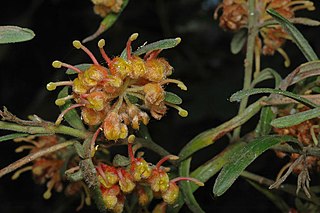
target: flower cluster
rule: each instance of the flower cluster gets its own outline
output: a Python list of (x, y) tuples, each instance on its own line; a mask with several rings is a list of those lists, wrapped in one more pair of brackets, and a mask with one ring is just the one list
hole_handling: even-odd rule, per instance
[(80, 107), (83, 121), (90, 126), (100, 125), (103, 130), (105, 137), (109, 140), (125, 139), (128, 135), (128, 125), (135, 129), (139, 129), (140, 122), (147, 125), (149, 121), (149, 115), (141, 109), (150, 111), (151, 116), (159, 120), (165, 115), (168, 106), (176, 108), (183, 117), (187, 116), (188, 112), (177, 105), (166, 101), (166, 92), (163, 87), (169, 83), (175, 83), (183, 90), (187, 90), (186, 86), (180, 81), (167, 78), (171, 74), (173, 69), (167, 61), (163, 58), (157, 57), (161, 50), (150, 51), (142, 58), (131, 53), (131, 42), (137, 38), (138, 34), (136, 33), (129, 37), (126, 47), (126, 56), (122, 57), (109, 58), (104, 50), (105, 42), (103, 39), (98, 42), (98, 46), (102, 56), (106, 61), (108, 68), (101, 65), (90, 51), (78, 41), (73, 42), (74, 47), (81, 49), (87, 53), (94, 63), (87, 69), (83, 71), (76, 67), (59, 61), (54, 61), (52, 65), (56, 68), (65, 67), (71, 69), (77, 73), (77, 77), (72, 81), (52, 82), (47, 85), (47, 90), (53, 90), (58, 86), (72, 86), (72, 95), (57, 100), (55, 104), (62, 105), (69, 99), (73, 99), (76, 103), (60, 114), (56, 124), (60, 123), (65, 113), (74, 108)]
[(94, 5), (94, 12), (102, 17), (104, 17), (110, 13), (119, 13), (121, 9), (123, 2), (123, 0), (91, 0)]
[[(258, 18), (258, 24), (261, 26), (268, 21), (272, 20), (272, 18), (267, 12), (268, 9), (274, 9), (283, 16), (288, 19), (295, 18), (295, 12), (298, 10), (306, 9), (311, 11), (315, 9), (313, 2), (306, 0), (301, 1), (299, 0), (261, 0), (256, 2), (255, 6)], [(223, 11), (220, 17), (220, 27), (226, 30), (234, 31), (238, 31), (242, 28), (246, 28), (248, 24), (248, 0), (224, 0), (217, 8), (214, 15), (214, 18), (217, 19), (219, 10), (222, 9)], [(260, 33), (260, 37), (257, 36), (256, 41), (256, 54), (260, 55), (261, 52), (264, 55), (273, 55), (277, 50), (286, 60), (286, 65), (289, 65), (289, 60), (286, 54), (281, 47), (290, 36), (288, 35), (280, 25), (273, 24), (271, 25), (267, 25), (261, 28), (259, 32)]]
[[(65, 148), (58, 151), (60, 152), (49, 153), (43, 156), (36, 159), (32, 162), (32, 165), (22, 168), (14, 173), (12, 177), (13, 180), (18, 178), (21, 173), (32, 170), (32, 175), (36, 183), (41, 184), (46, 184), (47, 188), (43, 195), (44, 199), (49, 199), (52, 194), (52, 189), (58, 192), (64, 191), (67, 196), (76, 196), (81, 194), (82, 201), (80, 207), (81, 208), (85, 199), (87, 204), (90, 205), (90, 197), (86, 186), (82, 181), (70, 183), (64, 187), (64, 183), (65, 179), (62, 175), (65, 169), (72, 165), (76, 163), (73, 158), (66, 161), (65, 157), (68, 156), (68, 149)], [(15, 152), (21, 152), (28, 149), (30, 154), (36, 153), (44, 149), (58, 144), (60, 139), (57, 136), (53, 135), (51, 136), (39, 136), (41, 137), (30, 136), (23, 138), (18, 138), (13, 141), (18, 142), (25, 142), (29, 145), (22, 145), (17, 148)]]
[(179, 158), (176, 156), (170, 155), (163, 158), (155, 165), (148, 163), (141, 157), (135, 157), (132, 147), (132, 143), (135, 137), (132, 134), (128, 139), (128, 153), (130, 161), (129, 165), (125, 167), (119, 167), (111, 166), (101, 163), (96, 167), (102, 195), (106, 208), (114, 212), (122, 212), (126, 194), (136, 193), (138, 199), (139, 205), (144, 206), (148, 205), (152, 198), (148, 194), (148, 192), (152, 192), (153, 196), (162, 198), (165, 203), (170, 204), (174, 204), (178, 198), (179, 192), (179, 188), (176, 182), (182, 180), (190, 180), (201, 186), (204, 184), (193, 178), (185, 177), (180, 177), (170, 180), (168, 174), (168, 169), (162, 166), (163, 163), (168, 160), (175, 160)]
[[(318, 144), (318, 140), (317, 135), (319, 135), (320, 131), (319, 124), (320, 126), (320, 120), (319, 118), (315, 118), (303, 122), (299, 124), (285, 128), (273, 128), (274, 132), (280, 135), (288, 135), (293, 136), (298, 139), (299, 142), (304, 146), (314, 146)], [(315, 169), (319, 171), (320, 169), (319, 165), (320, 161), (319, 157), (311, 156), (307, 156), (305, 160), (305, 164), (308, 168), (309, 169)], [(298, 164), (293, 170), (294, 173), (299, 174), (303, 168), (303, 164)], [(297, 160), (300, 156), (300, 154), (294, 153), (293, 152), (290, 156), (290, 161), (293, 162)], [(279, 157), (283, 157), (287, 155), (286, 154), (278, 151), (277, 154)], [(284, 116), (290, 114), (286, 111), (282, 111), (279, 116)], [(304, 111), (308, 109), (306, 108), (301, 108), (303, 109), (299, 109), (299, 111)]]

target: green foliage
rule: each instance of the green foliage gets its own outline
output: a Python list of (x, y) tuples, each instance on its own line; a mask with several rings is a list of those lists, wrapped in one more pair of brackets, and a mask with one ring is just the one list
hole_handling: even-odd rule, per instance
[(33, 31), (29, 29), (16, 26), (0, 26), (0, 44), (14, 43), (19, 42), (27, 41), (33, 39), (35, 35)]

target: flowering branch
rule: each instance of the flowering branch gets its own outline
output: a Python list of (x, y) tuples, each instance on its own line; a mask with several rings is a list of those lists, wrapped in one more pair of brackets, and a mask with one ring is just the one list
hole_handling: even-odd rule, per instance
[(38, 158), (53, 152), (55, 152), (68, 146), (73, 145), (75, 141), (65, 141), (67, 142), (60, 143), (47, 148), (42, 149), (34, 153), (28, 155), (18, 160), (4, 168), (0, 170), (0, 178), (5, 175), (15, 170), (32, 161)]

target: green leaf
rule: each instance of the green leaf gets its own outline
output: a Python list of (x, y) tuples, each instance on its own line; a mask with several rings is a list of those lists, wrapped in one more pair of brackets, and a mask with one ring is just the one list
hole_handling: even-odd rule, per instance
[(89, 41), (91, 41), (98, 37), (100, 35), (107, 30), (113, 26), (113, 25), (120, 16), (123, 11), (127, 5), (129, 1), (130, 0), (123, 0), (123, 3), (119, 12), (118, 13), (114, 13), (112, 12), (107, 15), (101, 22), (99, 27), (94, 34), (91, 35), (84, 39), (83, 40), (82, 42), (85, 43)]
[[(86, 70), (91, 66), (93, 65), (91, 64), (83, 63), (85, 64), (81, 64), (75, 65), (75, 67), (81, 69), (79, 70), (84, 71)], [(77, 74), (77, 72), (71, 69), (67, 69), (66, 74), (70, 75), (73, 74)]]
[(275, 204), (281, 212), (289, 212), (290, 208), (282, 198), (283, 197), (281, 197), (272, 191), (268, 189), (262, 187), (258, 184), (252, 181), (248, 180), (247, 180), (254, 188), (266, 196), (271, 202)]
[(174, 93), (170, 92), (165, 92), (165, 101), (169, 103), (178, 105), (182, 103), (182, 100), (179, 96)]
[(269, 136), (264, 136), (256, 139), (252, 141), (246, 145), (236, 153), (235, 152), (233, 156), (229, 163), (225, 165), (219, 174), (216, 180), (213, 188), (213, 192), (216, 196), (220, 196), (226, 192), (245, 169), (248, 166), (259, 156), (264, 152), (273, 146), (280, 143), (294, 140), (294, 138), (287, 136), (279, 136), (267, 135)]
[(132, 95), (128, 94), (126, 94), (127, 97), (132, 104), (134, 104), (138, 103), (139, 99), (136, 97)]
[(119, 154), (116, 154), (114, 158), (112, 164), (114, 165), (112, 166), (119, 167), (124, 167), (129, 165), (130, 164), (130, 160), (129, 158)]
[(85, 157), (85, 153), (84, 148), (82, 144), (78, 142), (76, 142), (73, 144), (76, 152), (83, 160)]
[(309, 100), (298, 95), (287, 91), (277, 89), (265, 88), (252, 88), (254, 89), (245, 90), (241, 90), (233, 94), (229, 99), (231, 102), (238, 101), (251, 95), (264, 93), (268, 93), (282, 95), (293, 99), (309, 107), (313, 108), (318, 107), (318, 105)]
[[(193, 192), (191, 188), (192, 185), (190, 185), (195, 183), (185, 182), (187, 181), (182, 181), (180, 184), (180, 188), (185, 198), (185, 200), (189, 208), (192, 212), (197, 212), (204, 213), (204, 212), (198, 203), (193, 195)], [(187, 177), (191, 176), (189, 174), (191, 159), (192, 159), (191, 157), (186, 160), (182, 162), (181, 161), (181, 165), (182, 169), (179, 170), (179, 175), (182, 177)]]
[(280, 24), (287, 32), (292, 38), (293, 40), (304, 55), (308, 61), (311, 61), (318, 60), (318, 58), (316, 54), (308, 42), (293, 24), (291, 23), (281, 15), (279, 13), (272, 9), (268, 9), (267, 11), (274, 19), (280, 23)]
[[(246, 144), (242, 142), (238, 142), (231, 145), (226, 148), (220, 153), (205, 163), (200, 166), (192, 172), (191, 171), (190, 176), (197, 179), (202, 182), (206, 182), (208, 180), (213, 176), (229, 161), (231, 157), (236, 151), (237, 150), (241, 148)], [(190, 161), (184, 161), (181, 165), (180, 163), (179, 169), (180, 175), (185, 174), (188, 169), (190, 166)], [(187, 192), (189, 197), (193, 196), (192, 193), (197, 190), (199, 186), (195, 184), (189, 184), (190, 186), (180, 188), (183, 190), (191, 190), (191, 192)], [(178, 201), (174, 204), (174, 208), (171, 209), (171, 212), (178, 212), (179, 210), (183, 205), (185, 201), (184, 199), (178, 199)], [(181, 184), (183, 184), (182, 181)]]
[(265, 68), (259, 73), (252, 82), (252, 87), (253, 87), (257, 84), (263, 81), (270, 79), (275, 79), (275, 88), (278, 88), (282, 79), (280, 75), (274, 70), (270, 68)]
[(278, 128), (283, 128), (288, 127), (299, 124), (307, 120), (315, 118), (320, 116), (320, 108), (315, 108), (313, 109), (312, 109), (294, 114), (282, 117), (276, 119), (271, 122), (271, 125)]
[(222, 124), (215, 128), (211, 129), (210, 129), (201, 133), (191, 140), (188, 144), (184, 146), (179, 155), (180, 161), (181, 161), (192, 155), (194, 153), (201, 149), (206, 147), (212, 144), (217, 140), (226, 134), (239, 126), (240, 126), (246, 122), (257, 113), (259, 112), (261, 107), (260, 102), (266, 99), (263, 97), (256, 102), (250, 105), (240, 114), (236, 116), (230, 120)]
[(30, 134), (24, 133), (15, 133), (6, 135), (0, 137), (0, 142), (6, 141), (22, 137), (25, 137), (29, 135)]
[(132, 53), (135, 55), (141, 55), (148, 52), (156, 50), (160, 50), (172, 48), (176, 46), (181, 42), (181, 38), (176, 38), (172, 39), (165, 39), (148, 44), (144, 45), (140, 47), (135, 51)]
[[(85, 128), (82, 121), (80, 117), (75, 109), (72, 109), (64, 115), (64, 119), (73, 127), (80, 130), (85, 130)], [(59, 93), (58, 95), (58, 99), (61, 98), (68, 96), (68, 88), (70, 87), (64, 87)], [(72, 104), (71, 100), (67, 100), (64, 105), (60, 106), (60, 110), (63, 111), (72, 105)]]
[(33, 39), (35, 35), (33, 31), (29, 29), (16, 26), (0, 26), (0, 44), (4, 44), (11, 43), (27, 41)]
[(247, 29), (242, 29), (236, 33), (235, 34), (232, 39), (231, 42), (231, 47), (230, 45), (231, 51), (234, 54), (238, 54), (240, 52), (244, 45), (246, 41), (247, 35)]
[(263, 107), (261, 111), (260, 116), (259, 122), (255, 130), (257, 137), (264, 136), (264, 135), (268, 135), (270, 132), (272, 127), (270, 123), (276, 116), (276, 114), (272, 112), (271, 106), (266, 106), (268, 107)]

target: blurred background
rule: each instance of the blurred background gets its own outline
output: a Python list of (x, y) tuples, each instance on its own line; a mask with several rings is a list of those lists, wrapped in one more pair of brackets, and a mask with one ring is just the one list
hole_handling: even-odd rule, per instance
[[(166, 58), (174, 68), (173, 78), (183, 80), (188, 87), (188, 92), (181, 91), (174, 86), (169, 86), (168, 90), (177, 93), (184, 101), (182, 106), (190, 112), (188, 118), (181, 118), (174, 109), (170, 109), (166, 116), (160, 121), (151, 120), (149, 127), (153, 140), (174, 154), (178, 154), (182, 147), (200, 132), (216, 126), (236, 115), (239, 104), (227, 101), (231, 94), (242, 88), (244, 51), (237, 55), (231, 55), (229, 44), (233, 35), (218, 28), (218, 21), (213, 19), (213, 13), (219, 1), (215, 0), (131, 0), (119, 19), (112, 28), (99, 37), (106, 40), (106, 51), (111, 57), (121, 53), (129, 36), (136, 31), (140, 37), (132, 44), (134, 49), (146, 42), (151, 42), (166, 38), (182, 37), (182, 42), (176, 48), (163, 51), (160, 55)], [(0, 4), (0, 25), (15, 25), (32, 29), (37, 35), (32, 41), (0, 46), (0, 107), (5, 106), (18, 117), (25, 118), (31, 114), (36, 114), (46, 120), (54, 121), (59, 113), (59, 108), (53, 104), (59, 91), (48, 92), (45, 87), (48, 82), (68, 79), (63, 70), (54, 69), (51, 65), (53, 60), (60, 60), (70, 64), (90, 63), (88, 56), (72, 47), (72, 41), (76, 39), (81, 40), (96, 31), (102, 18), (94, 14), (90, 0), (75, 1), (69, 0), (32, 0), (30, 1), (5, 1)], [(11, 181), (11, 174), (0, 179), (0, 212), (73, 212), (79, 202), (66, 200), (63, 195), (55, 192), (50, 200), (45, 200), (41, 197), (46, 187), (35, 185), (30, 174), (25, 173), (17, 180)], [(237, 180), (230, 190), (220, 198), (214, 198), (212, 192), (215, 177), (195, 193), (197, 199), (206, 212), (278, 212), (271, 202), (242, 179)], [(279, 72), (283, 77), (306, 60), (292, 42), (287, 42), (284, 48), (292, 60), (290, 68), (284, 68), (282, 57), (277, 54), (272, 57), (262, 57), (262, 68), (271, 67)], [(262, 156), (248, 169), (253, 172), (274, 179), (285, 160), (275, 158), (274, 152), (269, 151)], [(196, 154), (192, 163), (193, 169), (207, 161), (224, 148), (227, 140), (223, 139)], [(15, 154), (16, 144), (7, 141), (0, 144), (0, 164), (1, 168), (25, 155), (25, 153)], [(319, 28), (309, 27), (299, 27), (316, 51), (320, 54)], [(319, 1), (314, 1), (318, 10), (311, 12), (302, 11), (297, 15), (311, 17), (319, 20)], [(97, 46), (98, 39), (85, 44), (102, 61)], [(257, 121), (257, 117), (244, 126), (244, 132), (252, 130)], [(146, 158), (154, 163), (157, 159), (153, 153), (146, 153)], [(95, 212), (95, 207), (86, 207), (80, 212)], [(271, 81), (259, 86), (274, 86)], [(188, 208), (183, 208), (182, 212), (188, 212)], [(6, 132), (0, 130), (1, 136)], [(64, 203), (70, 203), (66, 208)]]

